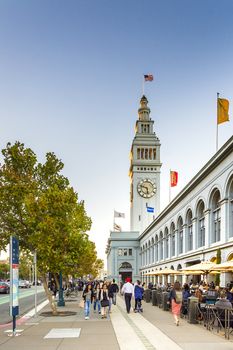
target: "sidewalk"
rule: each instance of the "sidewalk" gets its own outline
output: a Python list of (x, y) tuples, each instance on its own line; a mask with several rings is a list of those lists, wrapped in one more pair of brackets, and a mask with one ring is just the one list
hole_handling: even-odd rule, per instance
[[(233, 350), (233, 342), (207, 331), (202, 325), (191, 325), (186, 320), (182, 320), (179, 327), (175, 326), (171, 313), (163, 311), (157, 307), (152, 306), (150, 303), (143, 303), (144, 312), (143, 315), (133, 313), (127, 314), (125, 310), (124, 300), (118, 296), (117, 301), (117, 306), (112, 307), (111, 319), (102, 320), (99, 315), (92, 310), (90, 320), (84, 320), (84, 311), (79, 306), (79, 300), (67, 302), (65, 306), (58, 310), (67, 311), (74, 311), (78, 313), (73, 316), (67, 316), (45, 317), (40, 315), (41, 311), (37, 317), (32, 317), (20, 325), (17, 326), (17, 330), (23, 330), (18, 337), (9, 337), (5, 331), (11, 329), (11, 326), (0, 330), (0, 350), (27, 350), (31, 349), (46, 350), (75, 350), (79, 349), (88, 350), (92, 349), (99, 350), (115, 350), (119, 349), (124, 350), (182, 350), (193, 350), (199, 348), (203, 348), (206, 350)], [(52, 329), (59, 329), (58, 333), (55, 332), (54, 338), (45, 338)], [(42, 311), (51, 311), (47, 304)], [(62, 339), (57, 337), (62, 335)], [(80, 329), (80, 336), (78, 337)]]

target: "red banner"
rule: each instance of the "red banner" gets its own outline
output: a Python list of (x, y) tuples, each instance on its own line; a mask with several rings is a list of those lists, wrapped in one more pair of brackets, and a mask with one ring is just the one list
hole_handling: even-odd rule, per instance
[(170, 183), (171, 187), (175, 187), (177, 185), (178, 181), (178, 172), (174, 171), (170, 171)]

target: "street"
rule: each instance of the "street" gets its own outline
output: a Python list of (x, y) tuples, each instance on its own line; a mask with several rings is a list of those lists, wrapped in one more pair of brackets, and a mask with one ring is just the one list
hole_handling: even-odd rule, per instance
[[(35, 299), (34, 295), (35, 291), (35, 287), (31, 287), (30, 289), (19, 289), (19, 316), (21, 316), (30, 310), (35, 306)], [(10, 295), (4, 294), (0, 294), (0, 324), (4, 324), (12, 321), (12, 317), (9, 314), (9, 305)], [(38, 286), (37, 289), (37, 302), (38, 304), (42, 301), (46, 299), (46, 298), (43, 286)]]

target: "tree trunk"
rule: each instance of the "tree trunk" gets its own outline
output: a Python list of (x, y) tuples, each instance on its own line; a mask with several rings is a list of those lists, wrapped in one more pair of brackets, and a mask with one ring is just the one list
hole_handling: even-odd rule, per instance
[(45, 292), (47, 296), (47, 298), (49, 301), (49, 302), (52, 312), (53, 315), (58, 315), (58, 313), (55, 301), (52, 296), (51, 292), (48, 287), (47, 283), (46, 276), (45, 274), (42, 274), (42, 279)]
[(57, 289), (59, 292), (60, 287), (59, 278), (58, 280), (58, 276), (55, 272), (54, 276)]

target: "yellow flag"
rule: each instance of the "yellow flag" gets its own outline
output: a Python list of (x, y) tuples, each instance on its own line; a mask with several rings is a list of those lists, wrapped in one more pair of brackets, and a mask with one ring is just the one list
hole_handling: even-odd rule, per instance
[(229, 109), (229, 101), (226, 99), (222, 99), (218, 98), (217, 118), (217, 124), (219, 124), (223, 123), (227, 121), (229, 121), (229, 113), (228, 115)]

